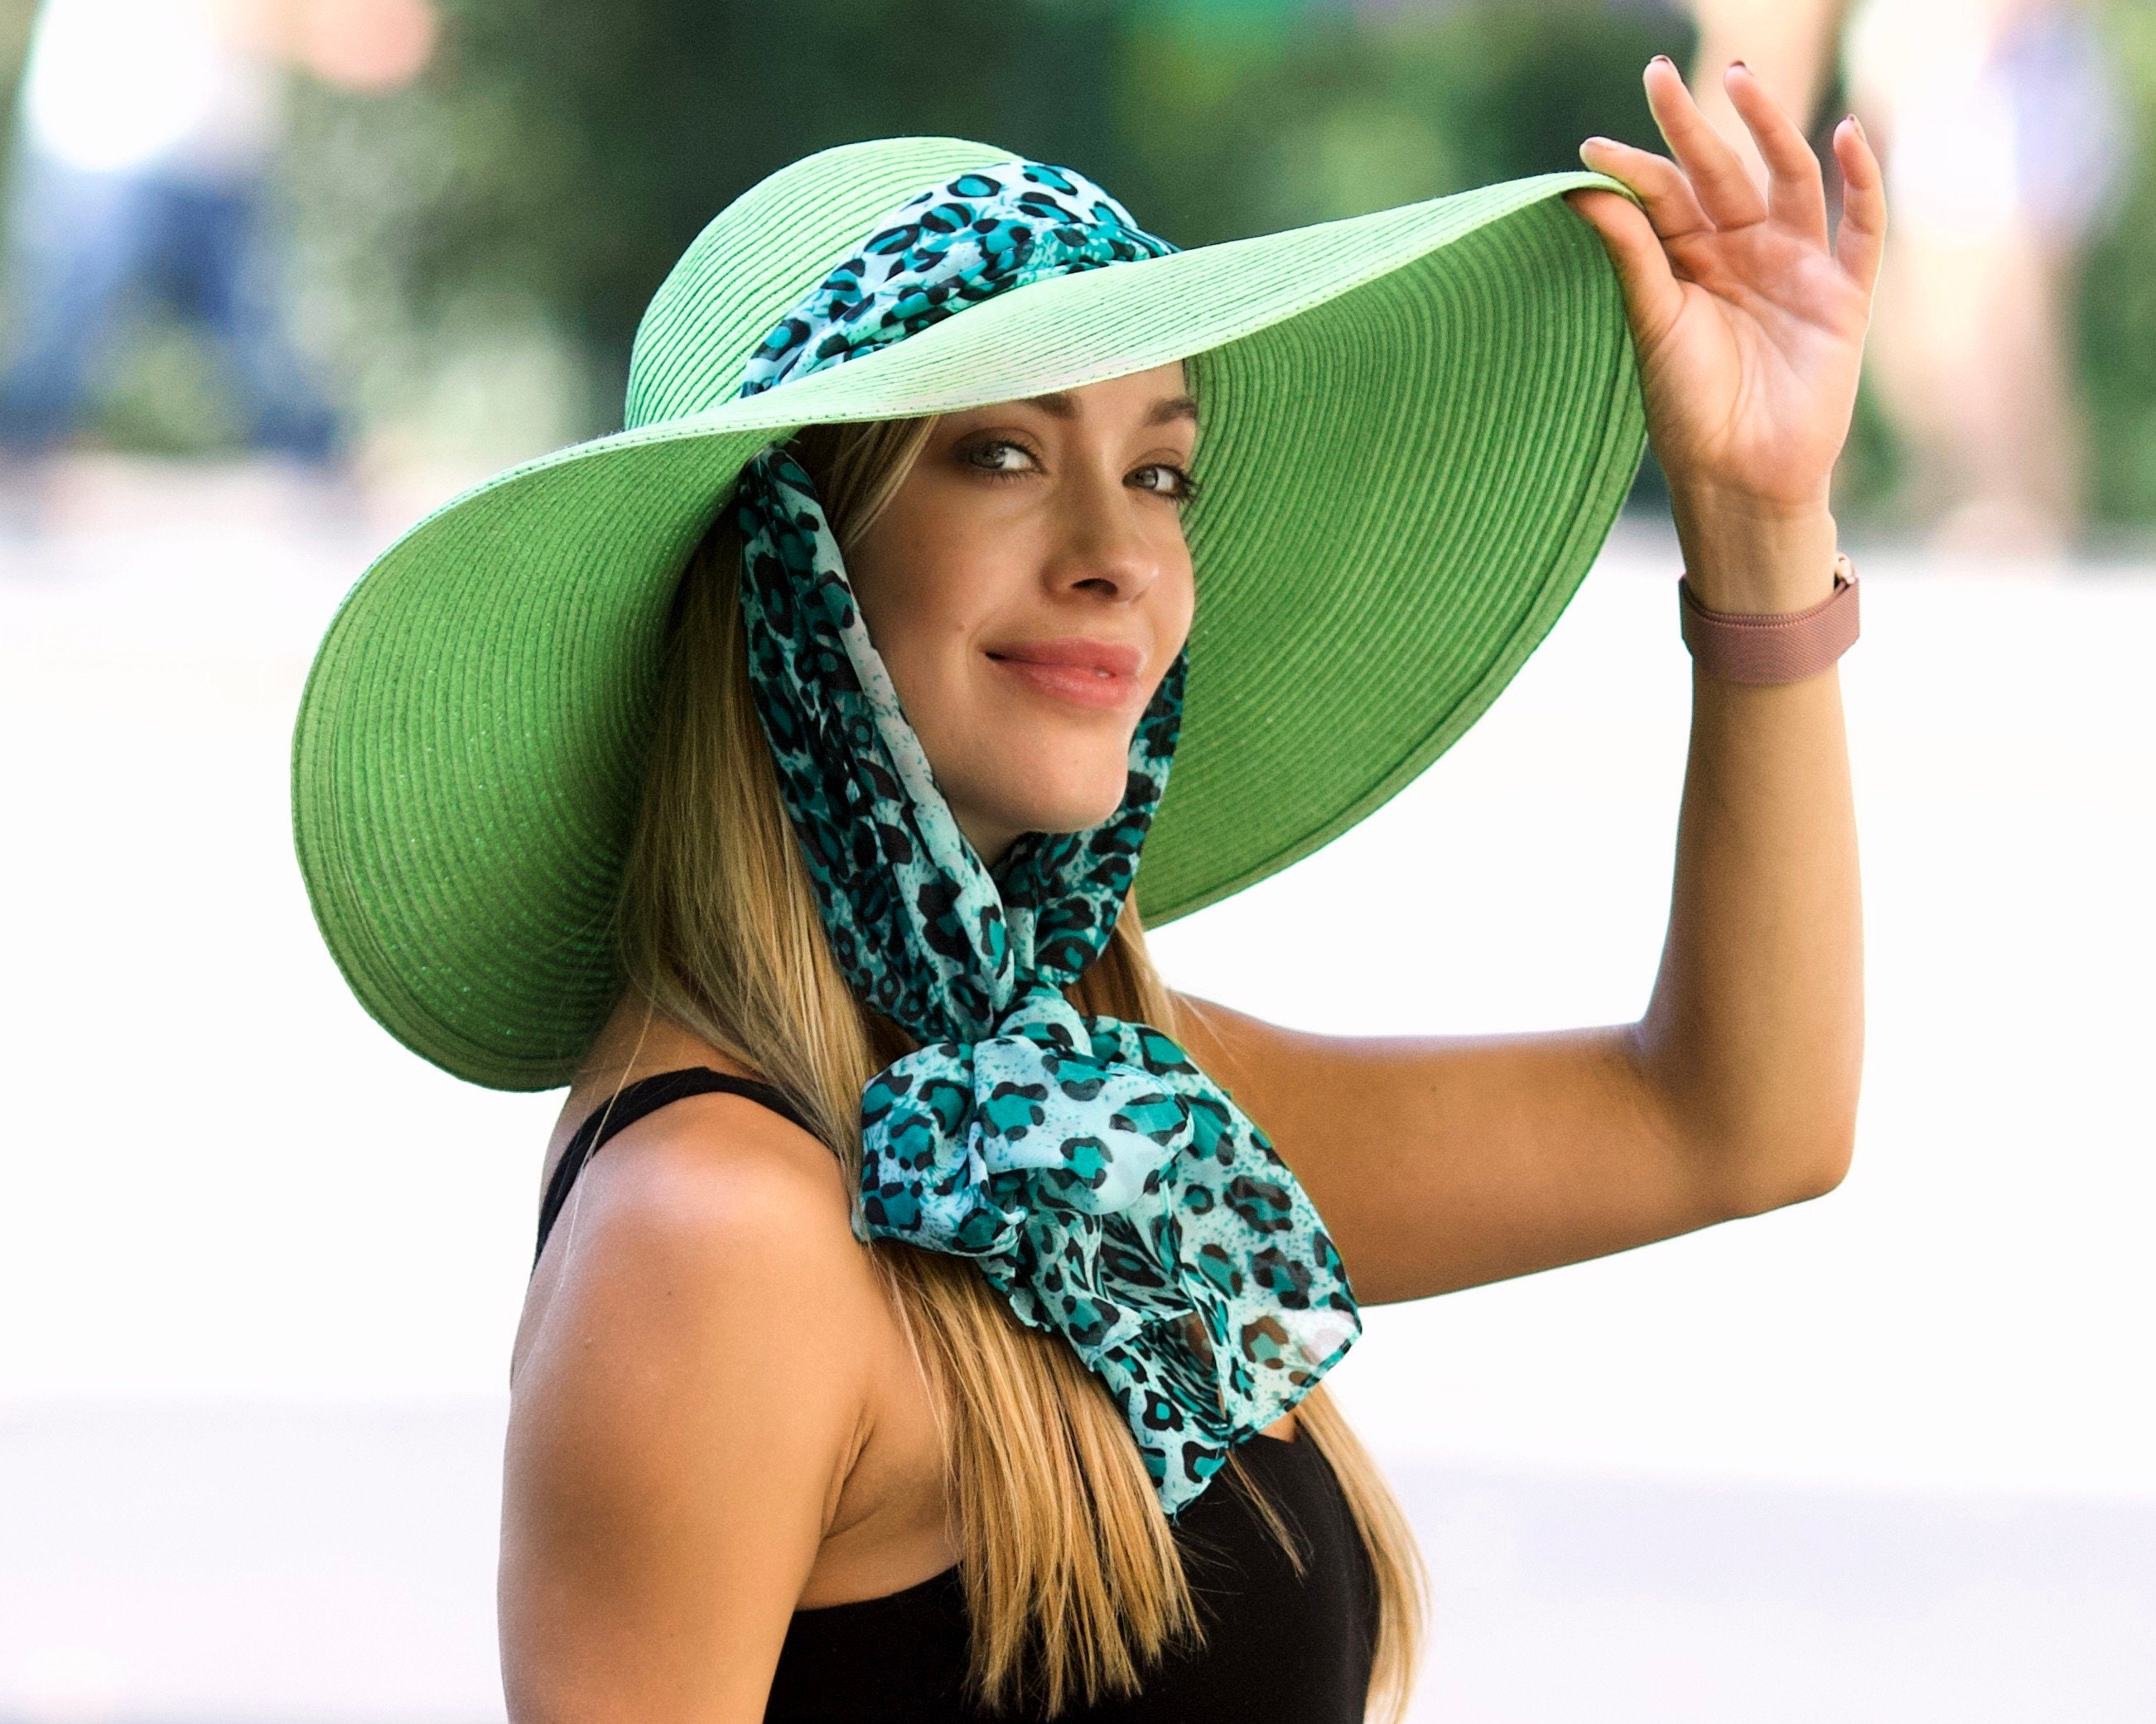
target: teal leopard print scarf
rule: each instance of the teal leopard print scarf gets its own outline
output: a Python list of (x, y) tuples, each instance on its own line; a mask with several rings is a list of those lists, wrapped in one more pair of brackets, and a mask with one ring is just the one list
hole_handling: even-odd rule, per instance
[[(742, 585), (754, 695), (839, 967), (861, 998), (926, 1044), (877, 1075), (864, 1095), (862, 1193), (855, 1233), (971, 1257), (1024, 1326), (1062, 1336), (1114, 1395), (1171, 1516), (1202, 1492), (1232, 1446), (1292, 1408), (1360, 1335), (1360, 1316), (1342, 1263), (1308, 1198), (1264, 1135), (1170, 1039), (1147, 1025), (1081, 1015), (1061, 994), (1105, 947), (1135, 876), (1142, 842), (1166, 785), (1180, 721), (1184, 664), (1177, 659), (1132, 737), (1127, 799), (1110, 821), (1086, 833), (1028, 834), (992, 874), (957, 827), (855, 606), (839, 548), (806, 472), (777, 447), (744, 470), (735, 505), (744, 546)], [(1072, 171), (1019, 161), (962, 175), (905, 203), (778, 326), (751, 360), (741, 393), (749, 396), (875, 350), (995, 294), (1045, 277), (1166, 254), (1108, 194)]]

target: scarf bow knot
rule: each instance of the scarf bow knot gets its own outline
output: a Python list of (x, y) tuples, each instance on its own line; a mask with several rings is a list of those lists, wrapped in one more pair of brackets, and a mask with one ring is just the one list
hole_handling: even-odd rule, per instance
[(898, 1061), (871, 1082), (863, 1102), (865, 1212), (870, 1231), (905, 1231), (934, 1248), (1007, 1263), (1021, 1249), (1028, 1219), (1040, 1215), (1058, 1228), (1080, 1226), (1076, 1218), (1119, 1215), (1160, 1189), (1164, 1174), (1194, 1137), (1190, 1109), (1156, 1074), (1121, 1059), (1115, 1019), (1084, 1020), (1059, 994), (1030, 994), (993, 1036), (973, 1044), (936, 1043)]

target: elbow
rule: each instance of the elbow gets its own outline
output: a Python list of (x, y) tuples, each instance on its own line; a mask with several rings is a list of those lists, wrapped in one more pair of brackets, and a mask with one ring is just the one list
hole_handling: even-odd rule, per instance
[(1857, 1130), (1861, 1051), (1853, 1046), (1842, 1059), (1781, 1062), (1767, 1070), (1709, 1076), (1663, 1063), (1660, 1073), (1651, 1055), (1643, 1059), (1665, 1140), (1686, 1163), (1707, 1224), (1758, 1215), (1824, 1197), (1840, 1186), (1851, 1167)]
[(1847, 1176), (1854, 1154), (1856, 1124), (1853, 1109), (1845, 1117), (1814, 1124), (1803, 1131), (1767, 1136), (1744, 1145), (1727, 1146), (1713, 1159), (1724, 1173), (1716, 1183), (1716, 1206), (1727, 1219), (1741, 1219), (1814, 1200), (1834, 1191)]

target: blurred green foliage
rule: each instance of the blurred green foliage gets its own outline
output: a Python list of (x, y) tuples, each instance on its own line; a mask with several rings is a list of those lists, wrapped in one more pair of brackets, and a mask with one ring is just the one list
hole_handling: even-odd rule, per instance
[(1617, 7), (1599, 0), (1456, 0), (1373, 17), (1313, 8), (1283, 28), (1236, 29), (1208, 18), (1129, 8), (1119, 45), (1113, 129), (1118, 187), (1143, 219), (1186, 245), (1363, 212), (1530, 173), (1578, 167), (1578, 144), (1596, 131), (1649, 146), (1659, 142), (1640, 89), (1640, 69), (1656, 52), (1688, 59), (1693, 35), (1687, 18), (1663, 7)]
[(2156, 8), (2145, 0), (2110, 0), (2103, 20), (2113, 51), (2112, 63), (2140, 128), (2123, 196), (2083, 263), (2076, 323), (2082, 387), (2089, 423), (2091, 508), (2097, 521), (2156, 524)]
[(610, 428), (637, 317), (665, 270), (710, 215), (767, 172), (818, 146), (904, 131), (960, 133), (1081, 167), (1115, 190), (1146, 224), (1185, 245), (1383, 207), (1512, 176), (1576, 166), (1578, 140), (1594, 131), (1654, 142), (1638, 71), (1652, 53), (1689, 54), (1691, 24), (1667, 6), (1592, 0), (1458, 0), (1370, 16), (1306, 0), (1011, 0), (992, 8), (955, 0), (794, 0), (781, 18), (762, 0), (621, 0), (604, 8), (566, 8), (552, 0), (447, 0), (444, 50), (420, 85), (383, 102), (309, 93), (291, 157), (292, 191), (311, 280), (343, 285), (316, 305), (315, 329), (377, 408), (429, 390), (483, 325), (549, 331), (569, 341), (591, 382), (574, 434)]
[(985, 133), (1052, 156), (1097, 154), (1110, 76), (1114, 16), (1097, 6), (1023, 3), (986, 8), (966, 0), (619, 0), (603, 6), (564, 6), (557, 0), (447, 0), (444, 50), (420, 86), (384, 102), (312, 94), (303, 111), (293, 168), (305, 210), (330, 214), (350, 261), (363, 264), (407, 314), (428, 320), (473, 292), (527, 298), (568, 330), (619, 382), (638, 316), (669, 266), (713, 213), (767, 171), (807, 151), (855, 138), (900, 131)]
[(1186, 245), (1376, 208), (1576, 162), (1577, 142), (1591, 131), (1653, 141), (1637, 72), (1651, 53), (1689, 51), (1690, 27), (1675, 13), (1584, 0), (1471, 0), (1372, 23), (1326, 8), (1101, 0), (792, 0), (781, 19), (764, 0), (623, 0), (603, 8), (564, 8), (553, 0), (449, 0), (446, 50), (422, 86), (384, 104), (313, 95), (295, 162), (309, 208), (326, 212), (393, 280), (399, 303), (424, 313), (476, 286), (506, 287), (537, 298), (619, 370), (644, 304), (672, 261), (715, 211), (765, 174), (808, 151), (849, 139), (908, 131), (959, 133), (1081, 167), (1114, 188), (1147, 224)]

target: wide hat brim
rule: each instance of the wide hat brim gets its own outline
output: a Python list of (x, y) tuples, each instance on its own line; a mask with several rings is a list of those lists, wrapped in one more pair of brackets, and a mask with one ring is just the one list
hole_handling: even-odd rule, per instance
[(1013, 290), (891, 346), (744, 401), (732, 398), (749, 350), (880, 215), (937, 179), (1011, 154), (961, 140), (903, 138), (828, 151), (767, 180), (716, 221), (661, 289), (639, 334), (627, 429), (509, 470), (428, 516), (375, 562), (345, 601), (319, 650), (297, 717), (293, 765), (296, 849), (321, 930), (358, 999), (399, 1041), (463, 1079), (506, 1090), (566, 1084), (620, 991), (611, 919), (649, 736), (665, 624), (680, 573), (750, 457), (808, 423), (932, 414), (1064, 389), (1182, 360), (1200, 410), (1199, 498), (1187, 516), (1198, 593), (1182, 742), (1139, 877), (1141, 913), (1157, 926), (1234, 893), (1311, 854), (1395, 795), (1479, 718), (1552, 626), (1603, 544), (1638, 465), (1645, 436), (1635, 358), (1615, 275), (1597, 237), (1558, 197), (1573, 187), (1624, 187), (1588, 172), (1544, 175), (1371, 214), (1055, 279)]

